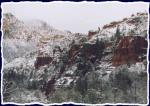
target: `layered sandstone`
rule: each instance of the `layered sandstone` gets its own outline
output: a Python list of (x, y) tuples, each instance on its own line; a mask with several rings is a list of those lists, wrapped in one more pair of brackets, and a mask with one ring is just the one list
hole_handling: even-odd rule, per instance
[(113, 65), (117, 66), (123, 64), (134, 63), (144, 61), (142, 60), (146, 58), (144, 54), (146, 54), (147, 50), (146, 47), (147, 49), (147, 42), (144, 37), (138, 36), (126, 36), (120, 40), (119, 43), (114, 52), (114, 54), (112, 58), (112, 61)]

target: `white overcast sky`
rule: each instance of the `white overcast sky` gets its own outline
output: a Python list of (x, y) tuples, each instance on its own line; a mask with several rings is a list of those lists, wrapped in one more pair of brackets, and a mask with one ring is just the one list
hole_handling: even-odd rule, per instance
[(101, 2), (97, 3), (91, 2), (62, 2), (58, 1), (60, 2), (51, 2), (47, 3), (37, 2), (17, 2), (19, 3), (12, 2), (6, 3), (2, 3), (2, 12), (5, 13), (10, 12), (15, 15), (15, 16), (21, 20), (27, 20), (38, 19), (42, 20), (46, 22), (57, 29), (65, 30), (69, 30), (73, 32), (87, 33), (88, 31), (92, 29), (96, 30), (99, 26), (101, 27), (106, 24), (112, 21), (115, 21), (123, 19), (121, 18), (129, 17), (132, 13), (141, 12), (148, 12), (149, 7), (149, 3), (139, 2), (124, 3), (116, 2)]

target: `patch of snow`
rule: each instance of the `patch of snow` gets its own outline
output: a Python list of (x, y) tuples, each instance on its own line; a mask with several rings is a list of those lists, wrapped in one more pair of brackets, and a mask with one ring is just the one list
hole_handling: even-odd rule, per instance
[(134, 65), (135, 64), (131, 65), (132, 66), (128, 69), (132, 72), (138, 72), (136, 73), (144, 72), (146, 68), (145, 69), (145, 65), (141, 62), (138, 62)]

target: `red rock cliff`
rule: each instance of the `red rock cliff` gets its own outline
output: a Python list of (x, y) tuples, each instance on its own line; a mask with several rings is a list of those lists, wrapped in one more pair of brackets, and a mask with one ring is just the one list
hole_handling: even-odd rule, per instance
[[(136, 36), (126, 36), (120, 40), (118, 45), (115, 50), (114, 54), (112, 58), (112, 62), (114, 66), (117, 66), (122, 64), (133, 63), (139, 62), (141, 61), (145, 58), (147, 57), (142, 57), (145, 53), (146, 55), (147, 49), (146, 50), (147, 46), (147, 42), (144, 37)], [(141, 56), (142, 58), (139, 57)]]
[(34, 62), (35, 69), (38, 69), (40, 67), (51, 63), (52, 59), (51, 57), (37, 57), (35, 63)]

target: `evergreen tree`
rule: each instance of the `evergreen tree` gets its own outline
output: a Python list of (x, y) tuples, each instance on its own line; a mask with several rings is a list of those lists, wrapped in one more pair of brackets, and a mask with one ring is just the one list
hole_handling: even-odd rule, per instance
[(74, 44), (75, 46), (75, 40), (73, 39), (71, 43), (70, 42), (69, 47), (73, 46)]
[(84, 93), (86, 93), (88, 88), (86, 87), (88, 86), (87, 79), (86, 77), (81, 77), (83, 78), (79, 78), (77, 81), (75, 88), (78, 92), (80, 92), (82, 96), (86, 94)]
[(130, 30), (129, 35), (132, 36), (136, 34), (134, 30)]
[(119, 26), (118, 25), (115, 35), (115, 37), (118, 41), (121, 37), (121, 34)]
[(95, 45), (95, 49), (96, 51), (95, 52), (97, 57), (100, 59), (102, 56), (103, 51), (105, 46), (104, 47), (104, 43), (101, 38), (101, 40), (100, 40), (97, 38)]

